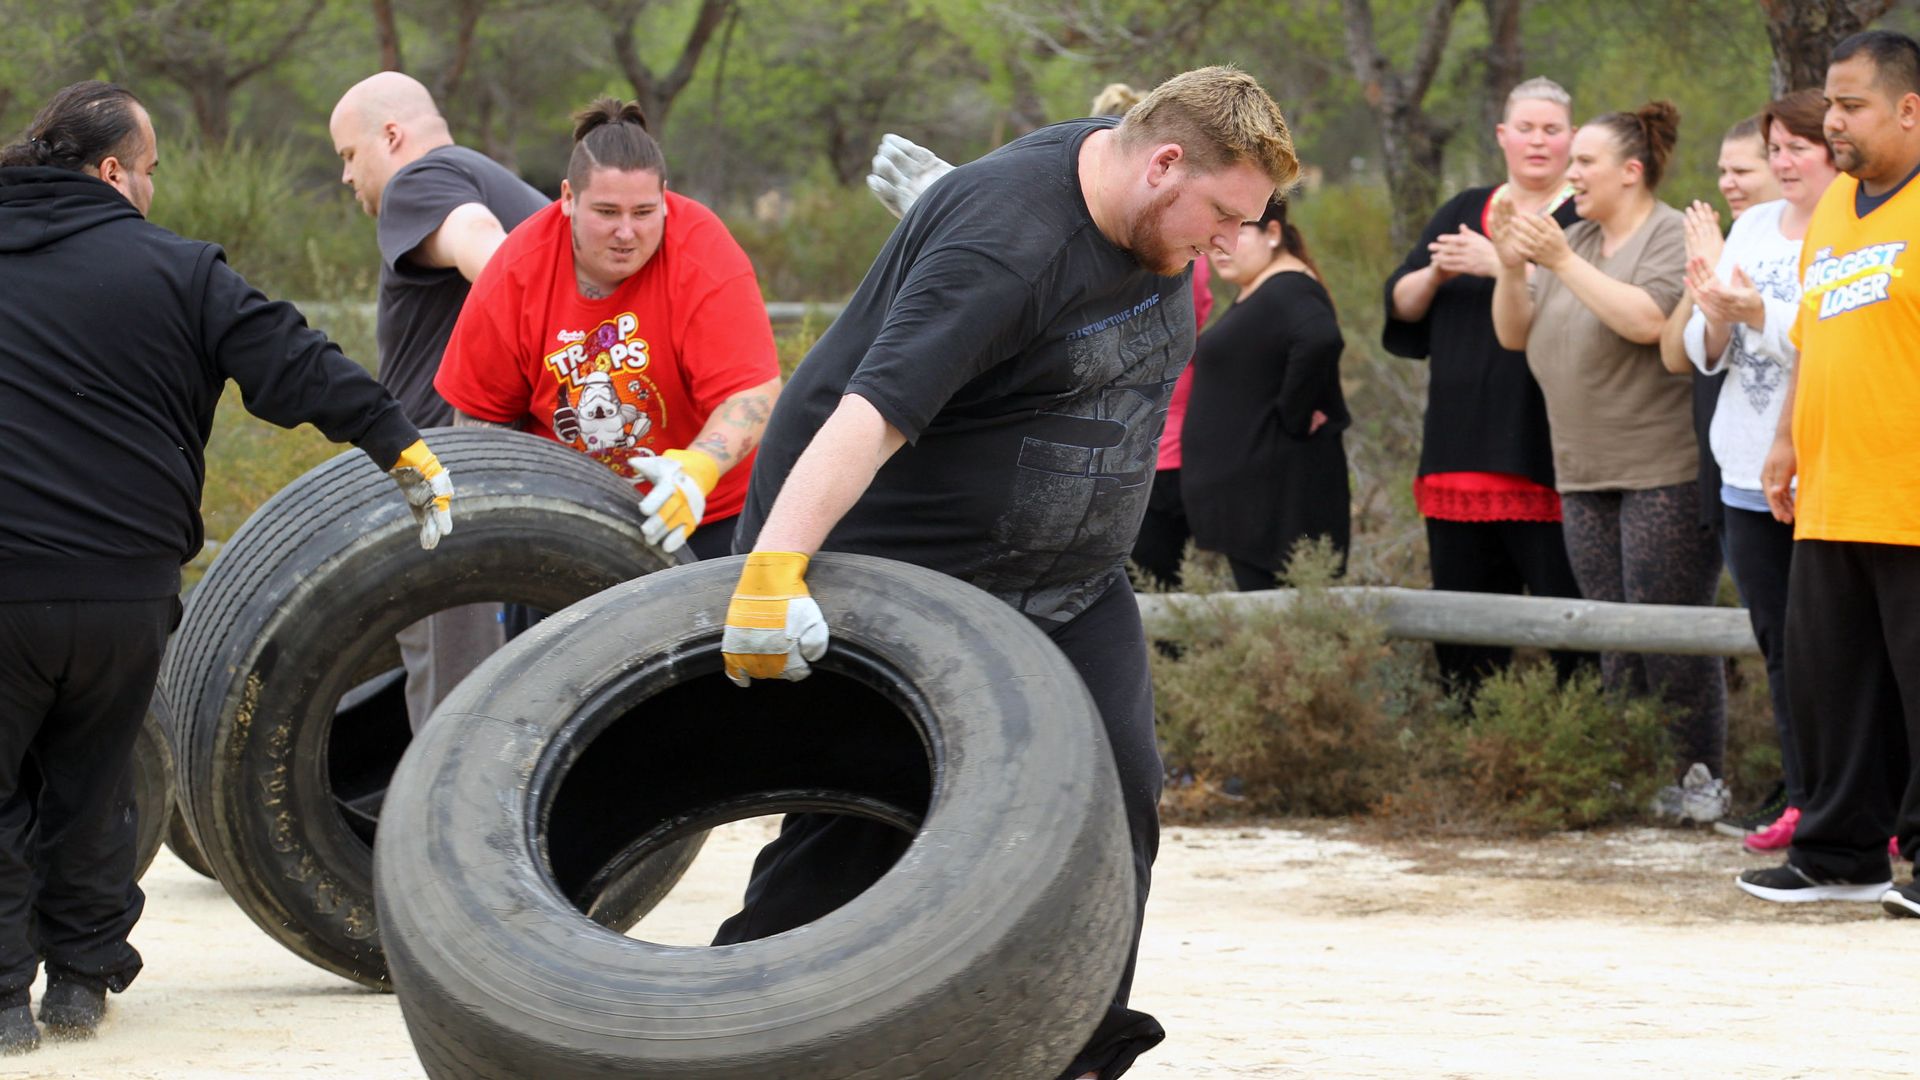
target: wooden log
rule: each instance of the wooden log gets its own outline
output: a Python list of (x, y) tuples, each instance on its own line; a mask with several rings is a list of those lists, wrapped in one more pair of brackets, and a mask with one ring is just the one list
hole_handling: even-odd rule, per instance
[[(1554, 598), (1368, 586), (1342, 586), (1328, 589), (1336, 599), (1367, 609), (1390, 637), (1458, 644), (1521, 646), (1582, 651), (1637, 652), (1691, 655), (1759, 656), (1746, 609), (1693, 606), (1631, 604)], [(1140, 594), (1138, 599), (1149, 633), (1165, 632), (1176, 610), (1203, 618), (1213, 611), (1285, 607), (1298, 597), (1294, 589), (1208, 595)]]

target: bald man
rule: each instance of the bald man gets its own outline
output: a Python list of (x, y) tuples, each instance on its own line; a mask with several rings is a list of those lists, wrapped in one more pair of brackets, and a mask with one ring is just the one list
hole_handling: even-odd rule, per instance
[[(344, 167), (342, 177), (366, 212), (377, 219), (381, 268), (377, 314), (378, 378), (402, 404), (410, 420), (420, 428), (451, 425), (452, 409), (432, 387), (445, 347), (470, 286), (512, 227), (547, 205), (548, 199), (502, 166), (474, 150), (456, 145), (427, 88), (406, 74), (388, 71), (368, 77), (347, 90), (333, 110), (328, 129)], [(404, 629), (398, 637), (407, 674), (406, 697), (411, 726), (417, 731), (440, 699), (505, 639), (499, 603), (454, 607)]]

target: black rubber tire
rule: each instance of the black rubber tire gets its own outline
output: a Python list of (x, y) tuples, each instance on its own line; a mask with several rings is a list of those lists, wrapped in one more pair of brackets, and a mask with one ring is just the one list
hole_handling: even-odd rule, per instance
[[(166, 659), (166, 680), (177, 712), (174, 739), (181, 807), (208, 866), (242, 910), (273, 938), (318, 966), (374, 988), (387, 988), (387, 972), (372, 900), (372, 838), (387, 783), (411, 736), (393, 672), (400, 666), (394, 633), (434, 611), (471, 602), (506, 601), (557, 612), (585, 596), (677, 561), (642, 541), (633, 487), (585, 456), (531, 435), (491, 429), (439, 429), (426, 436), (455, 483), (453, 531), (431, 552), (418, 547), (416, 525), (393, 482), (357, 451), (348, 451), (306, 473), (265, 503), (228, 541), (193, 593)], [(677, 879), (664, 861), (652, 870)]]
[[(412, 1039), (429, 1077), (855, 1080), (907, 1077), (1051, 1078), (1067, 1066), (1102, 1017), (1124, 965), (1135, 917), (1131, 857), (1115, 772), (1093, 702), (1069, 662), (1030, 622), (1000, 601), (944, 575), (887, 560), (825, 553), (807, 574), (832, 630), (832, 646), (807, 681), (734, 688), (722, 675), (718, 640), (740, 559), (694, 564), (608, 590), (510, 644), (457, 688), (396, 772), (376, 859), (377, 899), (397, 992)], [(896, 863), (845, 905), (794, 931), (718, 948), (671, 947), (612, 934), (580, 914), (585, 869), (617, 863), (607, 852), (627, 844), (656, 849), (682, 831), (779, 810), (830, 808), (907, 826), (914, 834)], [(629, 793), (588, 851), (576, 824), (603, 786)]]
[(137, 881), (146, 871), (162, 846), (173, 811), (175, 796), (175, 768), (170, 744), (171, 714), (164, 688), (157, 685), (133, 747), (133, 790), (137, 835), (134, 877)]
[(183, 812), (176, 803), (171, 808), (167, 827), (164, 837), (165, 846), (185, 865), (199, 875), (211, 879), (214, 875), (191, 832)]

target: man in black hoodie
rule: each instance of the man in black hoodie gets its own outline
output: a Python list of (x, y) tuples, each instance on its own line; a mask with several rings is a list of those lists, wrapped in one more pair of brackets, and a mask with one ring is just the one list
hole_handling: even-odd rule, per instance
[[(400, 483), (430, 548), (450, 529), (450, 479), (393, 398), (287, 304), (268, 301), (228, 267), (218, 246), (184, 239), (145, 221), (158, 154), (149, 116), (131, 92), (105, 83), (83, 82), (62, 89), (31, 123), (25, 140), (0, 149), (0, 1052), (21, 1053), (39, 1044), (28, 995), (42, 957), (49, 971), (39, 1017), (53, 1036), (88, 1036), (103, 1015), (105, 991), (122, 991), (142, 966), (127, 937), (144, 904), (133, 876), (135, 825), (131, 810), (131, 751), (154, 687), (167, 635), (179, 618), (180, 565), (200, 551), (204, 450), (224, 381), (238, 381), (251, 413), (287, 427), (310, 421), (333, 440), (354, 442)], [(37, 798), (20, 791), (21, 772), (30, 757), (44, 780)]]

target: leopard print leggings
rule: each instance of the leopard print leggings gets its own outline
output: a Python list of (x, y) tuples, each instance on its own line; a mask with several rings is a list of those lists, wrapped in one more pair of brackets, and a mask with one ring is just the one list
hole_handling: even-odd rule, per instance
[[(1718, 588), (1723, 559), (1714, 534), (1699, 523), (1697, 483), (1687, 483), (1645, 490), (1580, 492), (1563, 494), (1564, 537), (1575, 577), (1585, 599), (1633, 603), (1712, 605)], [(1692, 762), (1705, 762), (1716, 777), (1722, 774), (1726, 737), (1725, 661), (1721, 658), (1654, 654), (1603, 653), (1600, 660), (1604, 687), (1641, 696), (1656, 692), (1671, 710), (1669, 729), (1681, 769)]]

